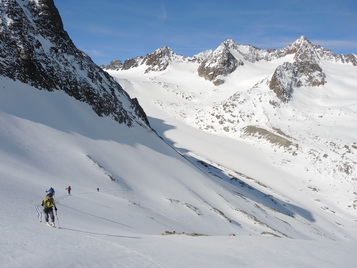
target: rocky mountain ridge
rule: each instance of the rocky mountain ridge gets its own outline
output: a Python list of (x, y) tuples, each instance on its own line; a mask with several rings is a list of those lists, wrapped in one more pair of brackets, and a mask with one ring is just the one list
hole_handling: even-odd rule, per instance
[(320, 46), (313, 45), (306, 37), (302, 36), (286, 47), (281, 49), (260, 49), (250, 45), (240, 45), (231, 39), (227, 39), (214, 50), (201, 53), (192, 57), (188, 57), (177, 55), (173, 50), (166, 46), (158, 49), (154, 52), (143, 57), (139, 57), (125, 61), (123, 65), (119, 60), (112, 61), (108, 66), (102, 66), (103, 69), (110, 70), (126, 70), (142, 66), (147, 66), (145, 73), (160, 71), (164, 71), (173, 62), (198, 62), (197, 75), (207, 80), (212, 81), (214, 85), (218, 86), (224, 83), (226, 77), (234, 72), (240, 66), (244, 66), (245, 62), (254, 63), (261, 61), (272, 61), (292, 55), (292, 60), (285, 62), (277, 67), (269, 81), (269, 87), (277, 96), (283, 102), (287, 102), (291, 99), (294, 89), (304, 86), (310, 86), (314, 87), (326, 84), (325, 74), (319, 64), (322, 60), (350, 64), (357, 67), (357, 58), (355, 54), (342, 55), (336, 54)]
[(146, 115), (136, 99), (131, 99), (118, 83), (99, 67), (84, 53), (77, 49), (64, 29), (62, 21), (57, 9), (54, 4), (53, 0), (40, 0), (36, 1), (30, 0), (2, 0), (0, 4), (0, 75), (29, 84), (37, 88), (50, 91), (57, 90), (62, 90), (76, 99), (90, 104), (95, 112), (101, 116), (109, 116), (118, 122), (132, 126), (135, 122), (141, 125), (149, 125)]
[(162, 71), (166, 70), (170, 63), (175, 62), (179, 62), (190, 61), (190, 58), (178, 55), (172, 49), (167, 46), (165, 46), (158, 49), (152, 53), (148, 54), (145, 56), (141, 56), (131, 59), (126, 60), (123, 64), (120, 60), (113, 60), (109, 65), (105, 66), (100, 67), (107, 70), (127, 70), (141, 66), (146, 66), (145, 73), (155, 72)]

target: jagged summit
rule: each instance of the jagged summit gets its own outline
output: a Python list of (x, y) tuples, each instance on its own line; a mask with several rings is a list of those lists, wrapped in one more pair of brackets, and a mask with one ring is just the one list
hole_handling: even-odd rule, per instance
[(160, 48), (153, 52), (152, 54), (159, 55), (161, 57), (166, 57), (170, 58), (174, 56), (175, 55), (177, 54), (171, 49), (171, 48), (167, 46), (164, 46)]
[(204, 60), (202, 62), (198, 68), (198, 75), (206, 79), (206, 80), (213, 81), (214, 85), (219, 85), (224, 83), (223, 79), (216, 78), (219, 76), (226, 76), (236, 70), (239, 65), (244, 65), (244, 62), (238, 58), (238, 59), (231, 53), (238, 50), (238, 44), (231, 39), (227, 39), (215, 50)]
[(219, 46), (222, 46), (223, 45), (229, 49), (238, 49), (238, 44), (232, 39), (227, 39)]
[(292, 43), (295, 44), (298, 46), (300, 46), (305, 43), (308, 43), (312, 45), (311, 41), (305, 36), (303, 35), (301, 36), (296, 40)]
[(152, 53), (145, 56), (140, 64), (144, 64), (148, 66), (148, 67), (145, 72), (147, 73), (153, 71), (162, 71), (166, 69), (170, 63), (171, 62), (175, 59), (179, 57), (170, 47), (166, 46), (165, 46), (158, 49)]
[[(127, 60), (122, 66), (113, 64), (112, 63), (107, 66), (103, 66), (104, 69), (114, 70), (112, 69), (125, 70), (138, 67), (143, 64), (152, 66), (145, 71), (149, 72), (153, 70), (158, 71), (165, 70), (170, 63), (177, 60), (185, 62), (196, 62), (200, 64), (204, 61), (206, 66), (209, 58), (215, 62), (221, 61), (224, 62), (226, 57), (230, 58), (229, 53), (240, 63), (237, 65), (244, 65), (245, 61), (252, 63), (263, 60), (266, 61), (271, 61), (285, 57), (289, 55), (294, 55), (294, 61), (304, 61), (309, 60), (317, 63), (321, 60), (334, 61), (344, 63), (350, 63), (357, 67), (357, 59), (355, 54), (342, 55), (336, 54), (318, 45), (313, 44), (307, 37), (302, 35), (297, 39), (284, 48), (278, 49), (264, 49), (258, 48), (252, 45), (245, 45), (239, 44), (232, 39), (225, 39), (215, 50), (207, 50), (199, 53), (191, 58), (178, 55), (170, 48), (166, 46), (160, 48), (144, 57), (142, 56)], [(159, 59), (165, 59), (165, 68), (154, 68), (155, 63), (162, 65), (163, 61), (156, 61)], [(207, 75), (208, 80), (214, 81), (216, 77), (215, 75)], [(230, 64), (226, 65), (234, 71)], [(226, 74), (230, 74), (229, 70)]]
[(144, 65), (146, 66), (145, 73), (153, 71), (165, 71), (169, 65), (176, 61), (189, 63), (193, 62), (197, 64), (197, 75), (211, 82), (216, 86), (223, 85), (231, 74), (244, 67), (246, 63), (253, 64), (257, 64), (262, 61), (266, 62), (283, 61), (276, 68), (268, 80), (269, 87), (282, 102), (287, 102), (292, 99), (294, 90), (303, 86), (316, 87), (323, 85), (327, 83), (325, 74), (320, 65), (321, 61), (328, 61), (345, 63), (357, 66), (357, 59), (355, 55), (338, 55), (320, 46), (314, 45), (306, 36), (301, 36), (286, 47), (279, 49), (262, 49), (249, 45), (242, 45), (237, 43), (231, 39), (225, 39), (215, 50), (208, 50), (198, 54), (192, 58), (187, 58), (176, 54), (168, 47), (163, 47), (144, 57), (140, 57), (126, 61), (124, 65), (120, 66), (113, 63), (105, 68), (109, 70), (113, 70), (113, 65), (116, 70), (125, 70), (138, 67)]
[(308, 60), (313, 61), (317, 63), (319, 60), (319, 55), (315, 52), (315, 47), (310, 40), (309, 40), (304, 36), (302, 36), (282, 50), (288, 55), (289, 54), (294, 54), (294, 60), (297, 61), (306, 61)]
[(288, 55), (294, 55), (292, 62), (285, 62), (277, 67), (269, 83), (269, 88), (274, 91), (277, 97), (283, 102), (287, 102), (292, 99), (293, 95), (294, 89), (299, 88), (304, 86), (313, 87), (324, 85), (326, 82), (326, 76), (319, 64), (321, 57), (317, 52), (314, 45), (304, 36), (302, 36), (282, 50), (281, 49), (280, 57), (284, 57)]
[(357, 60), (356, 55), (352, 54), (342, 55), (344, 54), (336, 54), (329, 50), (319, 45), (313, 44), (306, 36), (302, 36), (290, 44), (285, 48), (278, 50), (282, 53), (279, 54), (295, 54), (294, 60), (299, 61), (309, 60), (314, 61), (317, 63), (322, 60), (351, 64), (357, 67)]
[(169, 46), (164, 46), (145, 56), (142, 56), (127, 60), (123, 63), (119, 60), (113, 60), (110, 64), (106, 66), (102, 66), (103, 69), (110, 70), (126, 70), (134, 68), (141, 66), (145, 66), (145, 73), (163, 71), (174, 61), (184, 61), (185, 57), (179, 55), (174, 52)]
[(103, 71), (84, 53), (76, 48), (65, 30), (59, 13), (52, 0), (33, 1), (27, 0), (0, 1), (0, 11), (1, 15), (0, 26), (0, 75), (29, 84), (40, 89), (51, 90), (63, 90), (69, 95), (92, 106), (93, 110), (100, 116), (109, 116), (120, 123), (124, 123), (130, 126), (135, 122), (148, 125), (148, 121), (144, 112), (136, 100), (132, 100), (116, 81)]
[(105, 66), (103, 65), (99, 66), (103, 69), (105, 68), (109, 70), (120, 70), (123, 66), (123, 64), (121, 60), (114, 60), (112, 61), (111, 61), (109, 65)]

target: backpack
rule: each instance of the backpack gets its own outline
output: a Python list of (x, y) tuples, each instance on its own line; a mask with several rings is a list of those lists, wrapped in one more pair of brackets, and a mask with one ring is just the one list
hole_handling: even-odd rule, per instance
[[(42, 204), (41, 204), (44, 208), (45, 213), (47, 211), (53, 210), (52, 209), (52, 208), (55, 204), (54, 200), (52, 199), (54, 198), (49, 199), (47, 196), (42, 202)], [(46, 195), (49, 196), (51, 196), (51, 194)]]
[(55, 193), (54, 189), (52, 187), (48, 190), (45, 191), (49, 194), (50, 194), (54, 195)]

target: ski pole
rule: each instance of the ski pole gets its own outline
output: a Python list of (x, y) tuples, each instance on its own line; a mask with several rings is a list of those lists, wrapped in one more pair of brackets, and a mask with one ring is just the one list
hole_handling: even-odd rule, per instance
[(38, 206), (36, 206), (36, 208), (38, 216), (39, 221), (42, 222), (42, 209)]
[(57, 228), (60, 228), (59, 219), (58, 220), (57, 210), (55, 210), (56, 217), (57, 221)]

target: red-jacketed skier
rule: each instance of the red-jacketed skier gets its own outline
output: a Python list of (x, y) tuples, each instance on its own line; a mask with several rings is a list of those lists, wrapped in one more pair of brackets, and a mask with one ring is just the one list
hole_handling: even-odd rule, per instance
[(64, 190), (67, 190), (69, 195), (71, 194), (71, 186), (69, 186)]

